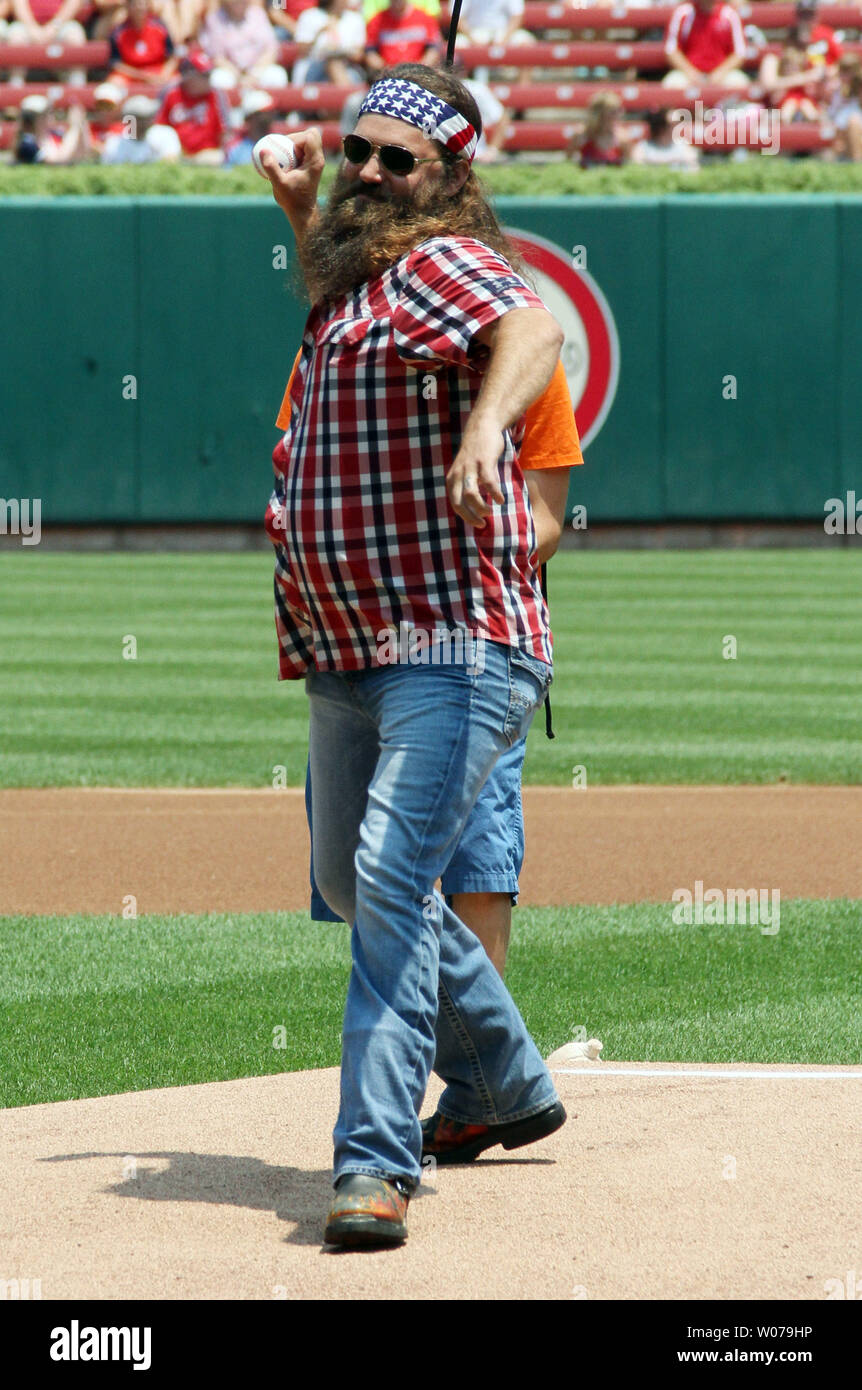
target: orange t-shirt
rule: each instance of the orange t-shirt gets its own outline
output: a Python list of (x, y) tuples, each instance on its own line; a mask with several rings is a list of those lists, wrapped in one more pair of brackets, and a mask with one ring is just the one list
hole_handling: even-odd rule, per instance
[[(550, 383), (544, 392), (525, 413), (525, 431), (520, 454), (521, 470), (535, 470), (574, 466), (584, 464), (567, 381), (562, 362), (558, 361)], [(284, 395), (275, 427), (286, 430), (290, 423), (290, 393), (293, 379), (300, 357), (298, 352)]]

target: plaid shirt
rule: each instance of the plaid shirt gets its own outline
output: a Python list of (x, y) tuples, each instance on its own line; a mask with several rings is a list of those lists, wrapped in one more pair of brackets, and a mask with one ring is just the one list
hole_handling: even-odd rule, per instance
[(498, 471), (503, 497), (478, 531), (454, 514), (446, 493), (446, 478), (480, 388), (489, 349), (473, 341), (478, 331), (512, 309), (545, 306), (505, 260), (477, 240), (439, 236), (424, 242), (383, 273), (334, 303), (314, 306), (308, 319), (291, 395), (291, 425), (274, 450), (275, 488), (267, 511), (266, 530), (276, 547), (275, 600), (280, 679), (299, 678), (309, 669), (348, 671), (375, 666), (383, 630), (458, 630), (520, 648), (542, 661), (551, 662), (551, 637), (535, 561), (536, 541), (527, 488), (517, 460), (524, 420), (507, 432)]

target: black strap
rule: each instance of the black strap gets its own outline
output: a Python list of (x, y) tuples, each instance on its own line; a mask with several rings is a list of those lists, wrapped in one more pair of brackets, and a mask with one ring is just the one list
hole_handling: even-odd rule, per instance
[(454, 0), (451, 16), (450, 23), (447, 46), (447, 54), (444, 66), (451, 69), (454, 62), (455, 47), (458, 27), (462, 5), (462, 0)]
[[(552, 715), (550, 693), (548, 692), (545, 700), (546, 722), (546, 735), (548, 739), (555, 739), (555, 734), (552, 725)], [(547, 564), (542, 563), (540, 573), (541, 591), (547, 605), (548, 599)]]

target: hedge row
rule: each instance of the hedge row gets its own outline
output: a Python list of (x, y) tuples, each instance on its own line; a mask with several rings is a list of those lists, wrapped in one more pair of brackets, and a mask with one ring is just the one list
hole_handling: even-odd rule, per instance
[[(518, 160), (497, 166), (482, 166), (478, 172), (488, 188), (496, 195), (550, 197), (579, 194), (583, 196), (652, 195), (675, 193), (751, 194), (756, 193), (862, 193), (862, 164), (832, 163), (809, 158), (787, 159), (754, 155), (743, 162), (710, 161), (696, 174), (633, 167), (585, 171), (568, 162), (529, 164)], [(0, 197), (221, 195), (225, 196), (269, 196), (268, 188), (252, 168), (224, 170), (181, 166), (119, 167), (83, 165), (70, 167), (0, 166)], [(335, 165), (330, 162), (324, 175), (324, 191), (333, 176)]]

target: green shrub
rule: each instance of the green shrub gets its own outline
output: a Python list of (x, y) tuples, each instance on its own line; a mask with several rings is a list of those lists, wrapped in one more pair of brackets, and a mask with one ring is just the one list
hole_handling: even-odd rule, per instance
[[(556, 197), (579, 194), (583, 196), (644, 196), (681, 193), (751, 194), (756, 193), (862, 193), (862, 164), (828, 163), (809, 158), (783, 159), (767, 156), (754, 156), (742, 162), (712, 159), (696, 174), (635, 167), (582, 171), (567, 161), (533, 164), (518, 159), (496, 166), (480, 166), (479, 173), (488, 188), (498, 196)], [(113, 167), (92, 164), (72, 167), (0, 166), (0, 197), (105, 196), (270, 196), (268, 187), (251, 167), (225, 170), (186, 166)], [(330, 161), (324, 175), (324, 192), (334, 174), (335, 163)]]

